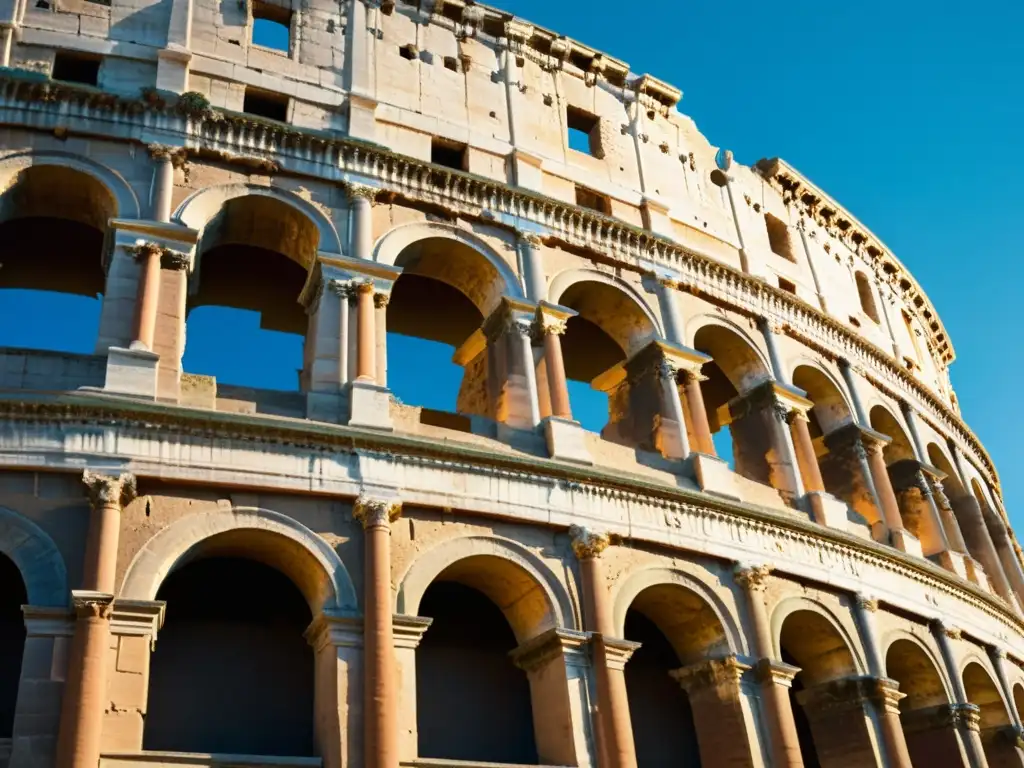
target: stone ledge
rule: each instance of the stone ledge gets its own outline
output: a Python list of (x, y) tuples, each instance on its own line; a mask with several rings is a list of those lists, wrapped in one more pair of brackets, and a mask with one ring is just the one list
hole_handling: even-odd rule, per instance
[(116, 766), (150, 766), (169, 765), (192, 766), (230, 766), (230, 768), (261, 768), (265, 766), (280, 766), (284, 768), (321, 768), (323, 761), (317, 757), (299, 757), (198, 753), (159, 751), (134, 751), (132, 752), (108, 752), (101, 755), (99, 768), (112, 768)]

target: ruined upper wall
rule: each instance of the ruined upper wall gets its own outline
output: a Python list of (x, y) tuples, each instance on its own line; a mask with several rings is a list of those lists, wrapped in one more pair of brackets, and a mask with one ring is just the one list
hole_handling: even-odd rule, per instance
[[(113, 0), (108, 4), (86, 0), (0, 0), (0, 51), (5, 65), (55, 75), (56, 52), (72, 52), (100, 61), (95, 82), (102, 89), (131, 97), (148, 88), (205, 94), (213, 107), (237, 111), (260, 109), (251, 96), (268, 98), (284, 119), (296, 127), (334, 132), (368, 140), (421, 160), (454, 164), (471, 173), (526, 188), (564, 202), (581, 204), (672, 239), (690, 249), (758, 277), (824, 311), (897, 360), (946, 402), (956, 406), (946, 370), (954, 352), (934, 310), (911, 276), (859, 222), (785, 163), (765, 160), (753, 167), (724, 163), (718, 151), (676, 107), (681, 92), (649, 75), (636, 76), (627, 65), (577, 42), (485, 6), (452, 0), (334, 2), (329, 0)], [(252, 44), (253, 15), (283, 18), (290, 30), (287, 52)], [(589, 152), (568, 148), (569, 124), (589, 130)]]

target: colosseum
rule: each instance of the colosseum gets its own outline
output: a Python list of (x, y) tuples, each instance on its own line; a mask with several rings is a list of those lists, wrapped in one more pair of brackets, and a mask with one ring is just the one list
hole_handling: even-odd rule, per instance
[[(0, 768), (663, 768), (1000, 768), (1024, 766), (1024, 570), (991, 458), (963, 420), (947, 373), (955, 353), (936, 309), (895, 255), (860, 221), (793, 167), (776, 157), (746, 167), (704, 137), (680, 110), (680, 90), (579, 42), (469, 0), (0, 0), (0, 293), (67, 294), (97, 306), (95, 326), (70, 312), (50, 319), (61, 331), (87, 333), (84, 350), (0, 347)], [(241, 345), (230, 325), (196, 327), (206, 307), (258, 313), (261, 328), (295, 336), (301, 369), (276, 370), (277, 389), (220, 380), (187, 365), (186, 338), (227, 354)], [(409, 337), (440, 346), (458, 377), (447, 411), (394, 395), (400, 371), (426, 399), (441, 366), (414, 366), (394, 345)], [(596, 429), (582, 424), (583, 398), (608, 405)], [(257, 346), (243, 351), (268, 375), (274, 356)]]

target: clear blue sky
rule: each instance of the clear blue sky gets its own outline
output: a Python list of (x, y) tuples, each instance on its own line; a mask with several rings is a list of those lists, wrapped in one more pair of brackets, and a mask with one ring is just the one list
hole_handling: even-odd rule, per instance
[[(1024, 154), (1024, 42), (1024, 4), (985, 2), (957, 6), (954, 12), (920, 0), (824, 3), (796, 2), (647, 2), (500, 0), (502, 8), (627, 61), (636, 73), (649, 72), (684, 90), (680, 107), (714, 143), (733, 150), (738, 160), (749, 164), (765, 156), (782, 156), (847, 207), (889, 245), (914, 274), (936, 305), (958, 353), (951, 372), (965, 418), (991, 452), (1001, 473), (1011, 516), (1024, 536), (1024, 444), (1018, 434), (1024, 426), (1016, 379), (1024, 374), (1017, 311), (1024, 270), (1020, 265), (1024, 236), (1018, 224), (1024, 205), (1018, 162)], [(256, 330), (255, 315), (206, 308), (192, 316), (185, 369), (231, 379), (224, 371), (241, 372), (244, 381), (285, 389), (295, 388), (302, 355), (297, 338)], [(56, 333), (65, 348), (90, 352), (96, 328), (84, 322), (58, 327), (53, 320), (89, 300), (71, 298), (44, 306), (34, 297), (4, 290), (0, 295), (0, 344), (51, 347)], [(434, 366), (451, 353), (395, 338), (391, 349), (392, 389), (407, 402), (452, 409), (459, 371), (452, 365)], [(574, 390), (575, 411), (591, 426), (598, 420), (599, 406), (580, 403)], [(243, 364), (259, 348), (260, 369)], [(217, 344), (216, 336), (237, 337), (238, 343)], [(434, 367), (426, 384), (423, 372)]]

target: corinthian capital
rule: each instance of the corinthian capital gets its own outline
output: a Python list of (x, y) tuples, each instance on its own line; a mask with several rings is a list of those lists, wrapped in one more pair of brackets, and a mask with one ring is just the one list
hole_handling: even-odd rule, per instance
[(72, 595), (72, 606), (78, 619), (98, 618), (103, 619), (109, 619), (112, 614), (113, 595), (95, 592), (75, 591)]
[(765, 589), (767, 585), (767, 580), (772, 570), (770, 566), (766, 565), (748, 565), (738, 564), (734, 569), (734, 579), (745, 591), (760, 591)]
[(556, 335), (563, 335), (566, 330), (566, 320), (564, 319), (542, 315), (537, 318), (535, 325), (535, 332), (537, 336)]
[(595, 532), (585, 527), (574, 525), (569, 528), (569, 533), (572, 538), (572, 548), (574, 553), (579, 560), (597, 557), (610, 545), (610, 538), (608, 534)]
[(376, 527), (386, 527), (400, 516), (402, 509), (402, 501), (395, 499), (382, 499), (360, 496), (355, 503), (353, 511), (353, 518), (362, 523), (365, 530)]
[(137, 496), (135, 476), (129, 473), (122, 474), (115, 478), (95, 473), (85, 469), (82, 479), (86, 487), (92, 507), (109, 506), (115, 506), (122, 508), (131, 502)]
[(361, 199), (367, 200), (372, 204), (381, 190), (369, 186), (354, 184), (347, 184), (347, 190), (350, 201), (355, 201)]

